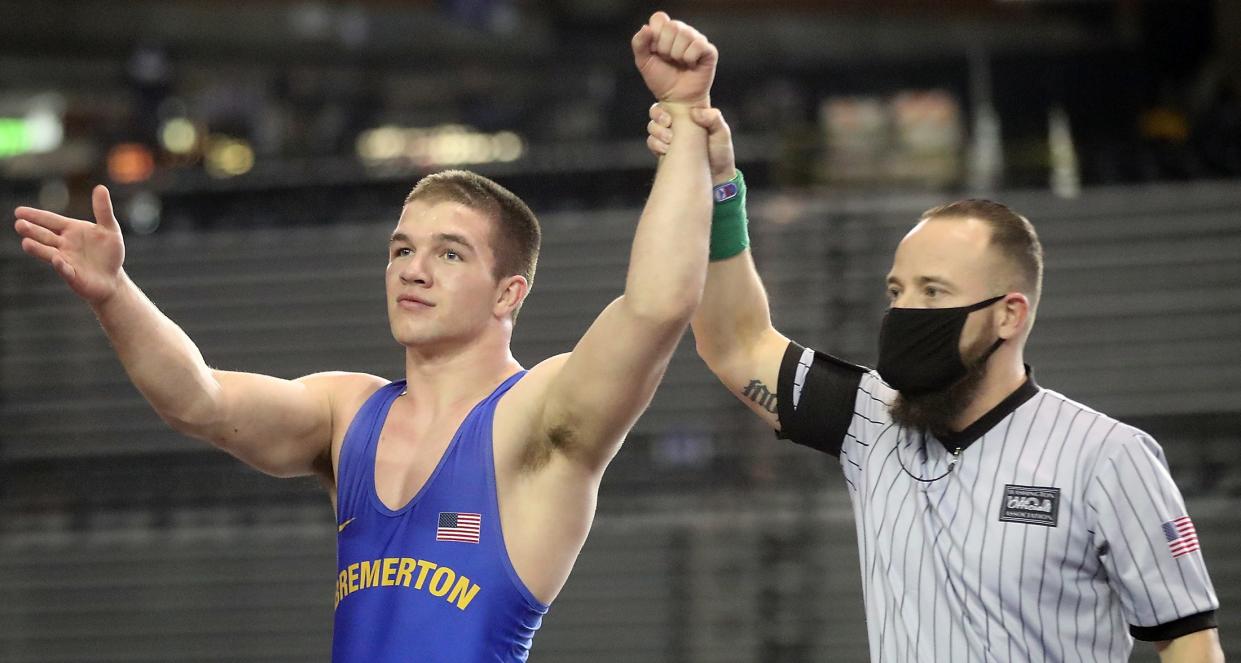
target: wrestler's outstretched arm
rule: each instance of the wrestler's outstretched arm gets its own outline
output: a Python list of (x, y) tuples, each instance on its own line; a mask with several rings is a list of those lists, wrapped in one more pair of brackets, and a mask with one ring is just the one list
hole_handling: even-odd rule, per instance
[(213, 370), (207, 364), (196, 346), (180, 327), (161, 312), (129, 278), (124, 269), (125, 246), (107, 188), (97, 185), (91, 195), (96, 223), (65, 217), (48, 211), (25, 207), (15, 209), (15, 225), (24, 252), (52, 266), (69, 287), (92, 308), (132, 382), (166, 422), (183, 434), (208, 441), (264, 472), (282, 477), (321, 471), (331, 443), (332, 405), (328, 386), (344, 381), (378, 381), (373, 377), (318, 374), (291, 381), (260, 375)]

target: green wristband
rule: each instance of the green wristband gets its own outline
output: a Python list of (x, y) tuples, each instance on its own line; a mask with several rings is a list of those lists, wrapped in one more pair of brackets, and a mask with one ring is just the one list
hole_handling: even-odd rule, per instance
[(749, 246), (747, 227), (745, 184), (741, 173), (738, 169), (734, 178), (728, 182), (715, 187), (712, 194), (714, 200), (710, 238), (709, 260), (716, 261), (730, 258), (739, 254)]

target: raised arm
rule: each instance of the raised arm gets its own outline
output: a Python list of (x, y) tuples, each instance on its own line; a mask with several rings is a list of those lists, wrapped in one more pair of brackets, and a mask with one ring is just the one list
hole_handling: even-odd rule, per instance
[(717, 59), (715, 48), (699, 33), (683, 23), (671, 21), (661, 11), (635, 35), (632, 44), (635, 61), (649, 88), (667, 105), (678, 132), (660, 166), (635, 233), (624, 293), (601, 313), (551, 379), (545, 397), (541, 425), (555, 449), (590, 471), (601, 471), (616, 452), (622, 439), (647, 405), (700, 298), (705, 277), (710, 210), (710, 181), (706, 156), (706, 132), (688, 117), (691, 105), (705, 105)]
[[(702, 300), (691, 322), (698, 354), (731, 392), (774, 428), (779, 429), (776, 405), (778, 374), (789, 340), (774, 328), (771, 321), (767, 296), (748, 247), (732, 256), (710, 261)], [(717, 109), (694, 109), (692, 118), (709, 132), (709, 154), (713, 183), (719, 185), (733, 180), (737, 173), (730, 129)], [(651, 121), (648, 125), (648, 145), (653, 152), (663, 156), (681, 127), (672, 125), (670, 114), (656, 104), (650, 111)], [(743, 198), (738, 204), (743, 211), (745, 203)]]
[(15, 225), (24, 252), (51, 265), (63, 280), (93, 310), (132, 382), (166, 422), (183, 434), (206, 440), (262, 471), (281, 476), (307, 474), (321, 468), (330, 447), (332, 427), (331, 392), (338, 382), (357, 379), (335, 375), (317, 375), (291, 381), (258, 375), (212, 370), (190, 338), (155, 306), (129, 278), (123, 268), (125, 250), (120, 228), (114, 215), (108, 190), (100, 185), (91, 193), (96, 223), (64, 217), (50, 212), (24, 207), (17, 208)]

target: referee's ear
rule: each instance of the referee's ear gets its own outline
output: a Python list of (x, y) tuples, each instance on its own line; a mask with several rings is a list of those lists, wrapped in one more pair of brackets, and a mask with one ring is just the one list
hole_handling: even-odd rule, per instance
[(996, 308), (999, 318), (997, 322), (997, 332), (999, 337), (1006, 340), (1023, 336), (1027, 333), (1032, 323), (1032, 311), (1029, 298), (1021, 292), (1008, 292)]

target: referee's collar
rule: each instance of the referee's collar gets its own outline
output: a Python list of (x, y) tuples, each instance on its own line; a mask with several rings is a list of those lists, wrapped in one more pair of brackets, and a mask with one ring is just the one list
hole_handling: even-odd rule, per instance
[(944, 434), (936, 437), (950, 452), (959, 449), (964, 450), (997, 424), (1038, 393), (1039, 387), (1034, 380), (1031, 367), (1025, 364), (1026, 380), (1013, 392), (980, 418), (960, 432)]

